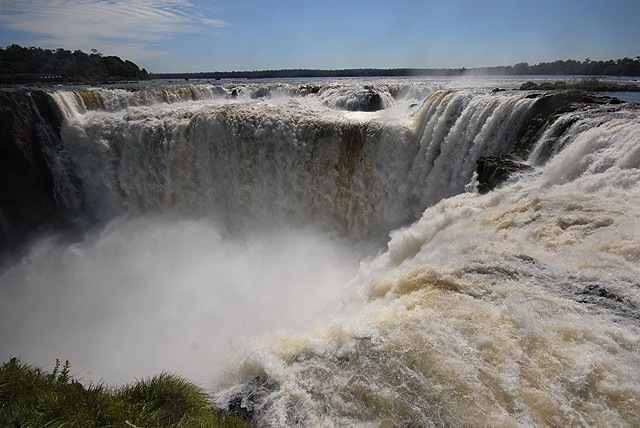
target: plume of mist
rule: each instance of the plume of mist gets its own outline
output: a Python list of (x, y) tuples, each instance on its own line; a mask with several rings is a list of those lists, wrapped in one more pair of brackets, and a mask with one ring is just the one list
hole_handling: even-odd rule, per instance
[(52, 238), (42, 239), (22, 262), (5, 268), (0, 274), (0, 356), (5, 360), (15, 355), (30, 363), (48, 368), (56, 358), (69, 359), (73, 365), (72, 373), (85, 380), (119, 383), (165, 371), (178, 373), (206, 383), (222, 365), (233, 343), (247, 336), (270, 330), (302, 328), (321, 312), (338, 304), (341, 292), (357, 270), (359, 257), (347, 243), (312, 230), (294, 230), (282, 228), (234, 237), (225, 236), (216, 224), (203, 220), (179, 220), (158, 217), (154, 218), (119, 218), (77, 243), (69, 245)]

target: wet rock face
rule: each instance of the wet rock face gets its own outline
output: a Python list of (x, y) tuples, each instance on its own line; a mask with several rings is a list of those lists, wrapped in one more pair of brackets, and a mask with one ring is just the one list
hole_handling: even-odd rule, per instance
[(477, 186), (479, 193), (484, 194), (495, 188), (504, 182), (515, 173), (528, 171), (532, 169), (531, 166), (519, 161), (514, 157), (510, 155), (502, 156), (489, 156), (477, 158)]
[(370, 89), (364, 93), (362, 105), (360, 109), (363, 111), (376, 111), (380, 110), (384, 108), (380, 94)]
[(619, 100), (607, 97), (599, 97), (591, 95), (581, 91), (571, 90), (548, 94), (538, 94), (534, 93), (528, 96), (532, 98), (537, 98), (536, 102), (527, 114), (525, 124), (521, 130), (520, 135), (512, 154), (519, 158), (526, 158), (535, 142), (540, 138), (545, 129), (556, 119), (561, 115), (585, 107), (606, 104), (614, 104), (619, 103)]
[[(477, 188), (480, 193), (487, 193), (506, 181), (513, 174), (530, 170), (532, 167), (524, 162), (533, 147), (544, 132), (560, 115), (586, 107), (607, 104), (619, 104), (619, 100), (609, 97), (599, 97), (579, 91), (562, 91), (548, 94), (532, 93), (528, 97), (537, 99), (532, 108), (527, 112), (527, 116), (520, 131), (513, 149), (511, 153), (500, 156), (485, 156), (478, 158), (476, 171), (478, 184)], [(556, 132), (564, 133), (573, 123), (569, 121)], [(554, 148), (550, 146), (546, 150), (551, 153)], [(547, 159), (551, 154), (543, 155)], [(497, 92), (494, 88), (493, 92)]]
[(47, 94), (41, 93), (31, 100), (29, 94), (23, 91), (0, 92), (0, 256), (21, 244), (36, 230), (52, 219), (58, 211), (54, 195), (52, 175), (44, 156), (40, 142), (37, 126), (37, 116), (33, 109), (33, 104), (47, 102)]

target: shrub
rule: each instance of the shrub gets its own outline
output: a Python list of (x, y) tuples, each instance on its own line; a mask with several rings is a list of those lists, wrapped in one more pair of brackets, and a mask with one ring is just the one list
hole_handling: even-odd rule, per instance
[(250, 427), (249, 422), (214, 410), (205, 391), (181, 377), (165, 373), (118, 389), (106, 388), (103, 383), (84, 385), (69, 375), (71, 364), (67, 361), (62, 365), (58, 359), (51, 373), (23, 363), (15, 357), (0, 366), (0, 427), (120, 427), (124, 426), (185, 427)]

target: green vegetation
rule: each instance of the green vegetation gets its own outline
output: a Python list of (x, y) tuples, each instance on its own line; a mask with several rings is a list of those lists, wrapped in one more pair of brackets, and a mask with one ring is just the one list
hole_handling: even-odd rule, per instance
[(456, 76), (461, 75), (464, 69), (423, 69), (398, 68), (394, 69), (340, 69), (334, 70), (312, 69), (289, 69), (269, 70), (247, 71), (226, 71), (187, 73), (153, 73), (149, 76), (154, 79), (250, 79), (273, 78), (315, 78), (338, 77), (389, 77), (412, 76)]
[(389, 77), (412, 76), (449, 76), (472, 75), (574, 75), (597, 76), (640, 76), (640, 56), (633, 59), (627, 57), (622, 59), (603, 61), (592, 61), (588, 58), (583, 61), (569, 60), (559, 60), (554, 62), (531, 65), (527, 63), (520, 63), (515, 65), (479, 68), (430, 69), (414, 68), (377, 69), (370, 68), (364, 69), (341, 69), (337, 70), (297, 69), (246, 71), (207, 72), (193, 73), (155, 73), (150, 77), (158, 79), (212, 79), (235, 78), (311, 78), (334, 77)]
[(329, 70), (313, 69), (296, 69), (178, 73), (155, 73), (151, 75), (130, 61), (121, 59), (115, 56), (104, 56), (93, 49), (89, 55), (79, 50), (73, 52), (63, 49), (50, 50), (34, 47), (25, 48), (15, 44), (0, 50), (0, 84), (45, 83), (60, 82), (65, 83), (98, 83), (114, 81), (143, 80), (151, 78), (162, 79), (281, 78), (363, 77), (438, 76), (483, 75), (574, 75), (597, 76), (640, 76), (640, 57), (603, 61), (592, 61), (588, 58), (583, 61), (578, 61), (570, 59), (532, 65), (521, 63), (515, 65), (477, 68), (402, 68), (384, 69), (370, 68)]
[(144, 80), (149, 78), (146, 69), (141, 69), (131, 61), (121, 59), (115, 56), (104, 56), (93, 49), (90, 55), (78, 50), (72, 52), (64, 49), (50, 50), (33, 47), (26, 48), (15, 44), (0, 50), (0, 84), (8, 84), (69, 82), (78, 83), (93, 83), (113, 81)]
[(573, 83), (568, 83), (564, 81), (546, 82), (538, 83), (527, 81), (520, 86), (520, 90), (568, 90), (566, 89), (578, 90), (590, 92), (601, 92), (606, 91), (613, 92), (640, 91), (640, 86), (633, 84), (621, 84), (614, 82), (604, 81), (594, 78), (589, 78)]
[(164, 373), (117, 389), (111, 389), (101, 384), (85, 386), (71, 376), (69, 361), (62, 364), (57, 359), (54, 369), (49, 372), (21, 363), (16, 357), (0, 366), (0, 426), (5, 427), (191, 427), (251, 427), (248, 422), (233, 416), (214, 411), (205, 392), (200, 388), (180, 377)]
[(622, 59), (603, 61), (593, 61), (587, 58), (583, 61), (570, 60), (560, 60), (553, 62), (530, 65), (527, 63), (520, 63), (512, 66), (487, 68), (494, 74), (509, 75), (574, 75), (597, 76), (640, 76), (640, 56), (634, 59), (627, 57)]

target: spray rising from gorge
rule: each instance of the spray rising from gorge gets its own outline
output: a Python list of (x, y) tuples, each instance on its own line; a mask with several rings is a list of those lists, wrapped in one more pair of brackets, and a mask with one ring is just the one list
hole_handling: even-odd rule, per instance
[[(162, 86), (136, 90), (55, 91), (48, 95), (62, 116), (58, 145), (48, 153), (59, 203), (84, 235), (72, 242), (49, 234), (34, 244), (22, 260), (2, 270), (2, 350), (44, 365), (58, 355), (89, 371), (88, 376), (120, 382), (166, 370), (178, 371), (205, 383), (213, 377), (219, 406), (248, 414), (268, 426), (346, 426), (389, 423), (420, 426), (512, 424), (563, 425), (568, 423), (632, 425), (640, 420), (633, 403), (640, 398), (638, 294), (640, 212), (633, 202), (640, 196), (639, 112), (630, 105), (586, 102), (581, 98), (564, 100), (560, 109), (555, 96), (480, 88), (446, 89), (430, 81), (384, 81)], [(505, 185), (485, 194), (475, 192), (478, 160), (509, 155), (524, 165)]]

